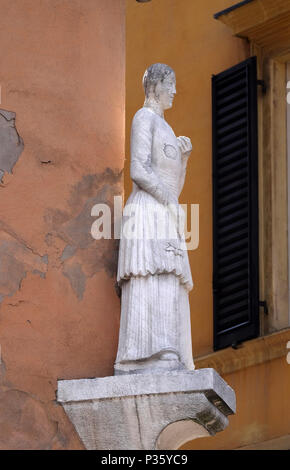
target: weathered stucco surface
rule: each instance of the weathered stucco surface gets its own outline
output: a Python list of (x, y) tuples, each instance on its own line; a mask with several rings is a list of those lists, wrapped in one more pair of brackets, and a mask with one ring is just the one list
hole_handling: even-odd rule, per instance
[(65, 0), (60, 1), (0, 0), (0, 55), (2, 99), (0, 113), (0, 331), (1, 361), (0, 368), (0, 449), (75, 449), (83, 447), (62, 408), (55, 400), (56, 380), (112, 375), (117, 347), (120, 303), (114, 287), (118, 244), (115, 240), (94, 240), (90, 234), (92, 222), (91, 209), (97, 202), (106, 203), (113, 207), (113, 196), (122, 194), (122, 172), (124, 157), (124, 37), (125, 1)]
[[(197, 250), (189, 252), (192, 274), (195, 285), (190, 294), (193, 355), (198, 365), (197, 357), (212, 353), (213, 344), (212, 279), (212, 155), (211, 142), (212, 124), (211, 101), (211, 76), (236, 64), (250, 55), (249, 44), (244, 40), (234, 37), (230, 28), (213, 18), (213, 14), (239, 2), (231, 0), (206, 1), (202, 0), (153, 0), (147, 3), (143, 3), (127, 0), (127, 22), (126, 111), (126, 155), (129, 155), (131, 119), (143, 100), (142, 78), (145, 68), (155, 62), (165, 62), (176, 70), (177, 84), (177, 92), (173, 109), (168, 111), (166, 118), (177, 134), (190, 136), (194, 148), (188, 162), (186, 183), (179, 202), (199, 204), (199, 245)], [(237, 415), (230, 417), (230, 427), (214, 437), (203, 438), (186, 444), (184, 449), (233, 449), (269, 440), (290, 434), (290, 410), (289, 401), (290, 379), (290, 367), (286, 360), (287, 349), (285, 340), (285, 356), (273, 359), (221, 375), (237, 393)], [(126, 160), (125, 173), (125, 194), (129, 195), (131, 188), (129, 173), (129, 165)], [(252, 354), (248, 352), (250, 358), (261, 355), (256, 349)], [(232, 361), (239, 365), (239, 358), (235, 357)], [(203, 361), (203, 367), (213, 367), (206, 365)]]
[(11, 173), (13, 168), (19, 157), (23, 149), (23, 140), (19, 135), (15, 126), (15, 113), (6, 110), (0, 109), (0, 140), (1, 144), (0, 149), (0, 181), (2, 178), (6, 171), (7, 172)]

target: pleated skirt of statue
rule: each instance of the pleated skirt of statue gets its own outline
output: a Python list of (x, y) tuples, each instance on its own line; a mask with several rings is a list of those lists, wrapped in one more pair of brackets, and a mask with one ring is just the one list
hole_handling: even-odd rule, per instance
[(180, 367), (190, 370), (194, 369), (192, 354), (190, 315), (188, 292), (185, 285), (181, 283), (179, 277), (171, 273), (133, 277), (122, 283), (122, 302), (118, 352), (115, 364), (115, 373), (128, 373), (140, 368), (146, 369), (146, 363), (149, 368), (155, 363), (162, 364), (159, 359), (163, 352), (175, 353), (178, 357)]

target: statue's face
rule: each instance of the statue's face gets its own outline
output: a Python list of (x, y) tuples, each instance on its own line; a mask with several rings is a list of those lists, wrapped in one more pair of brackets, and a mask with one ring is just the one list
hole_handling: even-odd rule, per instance
[(163, 81), (158, 83), (155, 90), (155, 94), (159, 103), (164, 110), (168, 109), (172, 107), (173, 100), (176, 93), (176, 81), (175, 74), (172, 73), (166, 77)]

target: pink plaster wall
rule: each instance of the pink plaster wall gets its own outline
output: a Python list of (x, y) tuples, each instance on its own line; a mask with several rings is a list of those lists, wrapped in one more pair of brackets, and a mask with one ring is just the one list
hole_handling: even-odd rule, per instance
[[(118, 244), (113, 240), (94, 241), (89, 232), (94, 219), (90, 214), (92, 206), (98, 202), (112, 203), (114, 196), (123, 192), (122, 172), (124, 157), (125, 33), (125, 0), (0, 0), (0, 60), (1, 110), (16, 112), (15, 126), (24, 143), (24, 148), (11, 174), (5, 173), (0, 188), (0, 339), (2, 361), (0, 367), (0, 449), (78, 449), (82, 445), (62, 409), (56, 401), (57, 378), (65, 379), (111, 375), (117, 347), (120, 304), (114, 288)], [(15, 131), (13, 125), (2, 116), (0, 137)]]

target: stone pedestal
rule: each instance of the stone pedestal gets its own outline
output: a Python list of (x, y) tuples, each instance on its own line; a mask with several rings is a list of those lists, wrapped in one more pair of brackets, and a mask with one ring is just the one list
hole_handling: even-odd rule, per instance
[(62, 380), (58, 382), (58, 402), (62, 404), (67, 414), (87, 449), (114, 450), (144, 450), (165, 449), (172, 450), (177, 449), (187, 441), (200, 437), (209, 436), (223, 430), (228, 424), (227, 415), (235, 413), (235, 393), (213, 369), (201, 369), (194, 371), (187, 371), (145, 375), (140, 374), (116, 376), (92, 379), (70, 380)]

